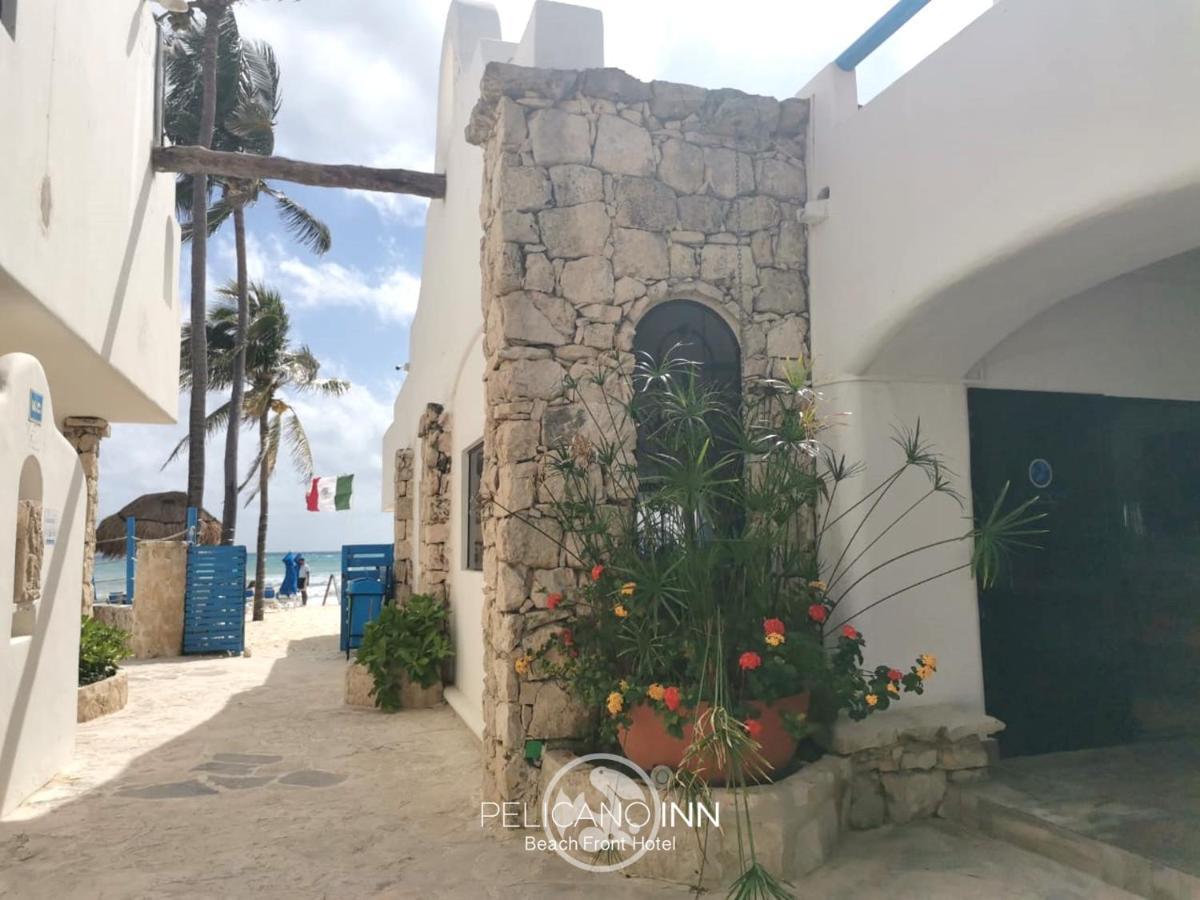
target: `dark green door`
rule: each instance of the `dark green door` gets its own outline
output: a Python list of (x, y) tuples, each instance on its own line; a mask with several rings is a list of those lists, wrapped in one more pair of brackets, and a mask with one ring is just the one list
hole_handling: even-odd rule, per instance
[(1013, 502), (1038, 494), (1047, 517), (1040, 550), (1022, 552), (1011, 560), (997, 585), (979, 596), (987, 710), (1008, 724), (1000, 743), (1007, 755), (1093, 747), (1196, 730), (1197, 717), (1184, 697), (1195, 697), (1200, 677), (1200, 404), (1050, 393), (973, 390), (969, 392), (973, 490), (979, 502), (995, 496), (1007, 481)]

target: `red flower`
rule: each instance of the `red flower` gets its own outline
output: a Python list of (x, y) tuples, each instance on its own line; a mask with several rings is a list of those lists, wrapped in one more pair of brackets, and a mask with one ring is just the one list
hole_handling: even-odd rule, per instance
[(744, 724), (747, 732), (751, 738), (757, 740), (761, 737), (763, 730), (763, 726), (761, 721), (757, 719), (747, 719)]
[(760, 655), (752, 651), (746, 651), (739, 658), (739, 665), (742, 670), (752, 670), (756, 669), (760, 666), (762, 661)]
[(663, 701), (667, 708), (672, 712), (676, 712), (679, 708), (681, 704), (681, 694), (679, 688), (674, 686), (666, 687), (664, 692)]
[(777, 618), (771, 618), (763, 620), (763, 629), (765, 634), (785, 634), (786, 630), (783, 621)]
[(894, 682), (898, 682), (903, 678), (903, 673), (897, 669), (893, 668), (888, 671), (887, 676), (890, 681)]
[(591, 578), (593, 582), (598, 582), (602, 576), (605, 570), (603, 564), (596, 564), (591, 571)]
[(546, 598), (546, 605), (548, 609), (553, 610), (557, 608), (561, 603), (563, 599), (563, 595), (558, 592), (549, 594)]
[(573, 634), (570, 628), (564, 628), (560, 633), (560, 638), (564, 646), (571, 646), (573, 643)]
[(842, 632), (843, 636), (848, 639), (854, 641), (858, 640), (861, 634), (852, 626), (847, 624), (843, 627)]
[(813, 603), (808, 609), (809, 618), (815, 622), (820, 623), (824, 623), (828, 617), (828, 610), (823, 604), (817, 603)]

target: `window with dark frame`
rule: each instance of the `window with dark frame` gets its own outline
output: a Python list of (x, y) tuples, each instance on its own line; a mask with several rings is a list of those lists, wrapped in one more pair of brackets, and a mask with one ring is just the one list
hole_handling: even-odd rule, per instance
[(483, 443), (479, 442), (466, 451), (467, 460), (466, 471), (466, 503), (465, 568), (469, 570), (481, 571), (483, 567), (483, 539), (482, 534), (480, 492), (484, 462)]

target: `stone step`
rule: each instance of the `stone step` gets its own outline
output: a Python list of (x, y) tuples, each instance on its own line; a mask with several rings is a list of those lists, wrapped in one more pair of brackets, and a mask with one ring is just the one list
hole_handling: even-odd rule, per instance
[(1006, 778), (1003, 771), (986, 783), (949, 785), (941, 815), (985, 835), (1035, 853), (1137, 895), (1158, 900), (1200, 900), (1200, 857), (1179, 858), (1179, 837), (1185, 845), (1195, 841), (1195, 821), (1165, 810), (1155, 810), (1151, 821), (1141, 816), (1145, 811), (1129, 810), (1132, 822), (1145, 826), (1147, 839), (1154, 835), (1161, 839), (1158, 850), (1140, 847), (1121, 846), (1082, 827), (1073, 827), (1073, 817), (1061, 815), (1030, 793), (1030, 783), (1018, 778)]

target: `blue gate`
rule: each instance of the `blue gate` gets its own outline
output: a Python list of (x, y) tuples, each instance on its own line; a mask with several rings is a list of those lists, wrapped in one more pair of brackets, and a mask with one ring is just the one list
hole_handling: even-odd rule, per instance
[(183, 653), (244, 652), (246, 548), (241, 546), (208, 546), (192, 544), (188, 547), (187, 582), (184, 615)]
[(366, 625), (379, 616), (383, 605), (392, 597), (394, 548), (392, 544), (374, 544), (370, 545), (343, 545), (341, 557), (341, 612), (340, 649), (347, 654), (360, 646)]

